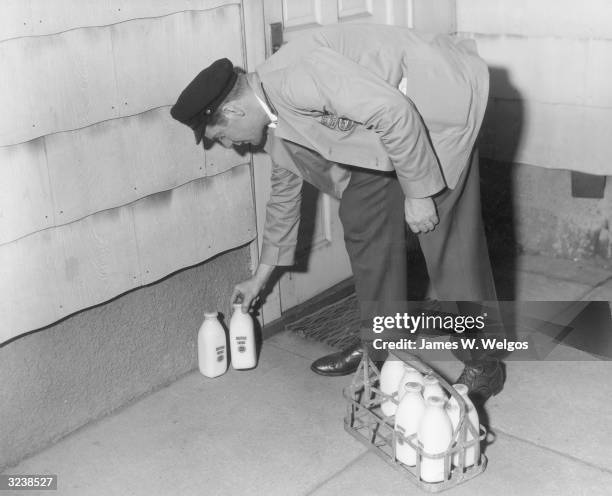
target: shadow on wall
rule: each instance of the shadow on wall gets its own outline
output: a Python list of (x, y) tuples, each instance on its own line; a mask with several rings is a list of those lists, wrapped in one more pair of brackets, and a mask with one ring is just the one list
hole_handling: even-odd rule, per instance
[(518, 151), (523, 130), (524, 113), (523, 101), (519, 92), (513, 85), (506, 69), (499, 67), (490, 67), (490, 95), (505, 95), (505, 98), (490, 97), (480, 136), (480, 164), (482, 212), (492, 265), (499, 299), (511, 300), (516, 298), (516, 259), (520, 249), (517, 239), (517, 231), (514, 200), (513, 165)]

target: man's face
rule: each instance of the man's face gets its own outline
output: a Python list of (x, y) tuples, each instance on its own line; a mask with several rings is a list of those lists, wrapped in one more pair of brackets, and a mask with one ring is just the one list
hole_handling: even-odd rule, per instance
[(234, 114), (229, 115), (226, 122), (206, 127), (205, 134), (206, 138), (219, 143), (226, 148), (237, 147), (248, 145), (258, 146), (263, 142), (265, 133), (265, 125), (255, 118), (246, 113), (242, 115)]

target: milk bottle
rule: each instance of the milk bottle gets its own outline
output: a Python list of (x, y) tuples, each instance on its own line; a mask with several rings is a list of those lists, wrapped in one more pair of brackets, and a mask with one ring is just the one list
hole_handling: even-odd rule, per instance
[[(390, 353), (382, 367), (380, 374), (380, 391), (389, 396), (396, 395), (395, 398), (397, 402), (397, 396), (400, 381), (404, 374), (404, 362), (400, 359)], [(382, 402), (381, 407), (382, 413), (386, 416), (393, 416), (397, 409), (397, 405), (392, 399), (387, 399)]]
[(213, 378), (221, 375), (227, 371), (227, 344), (225, 331), (218, 319), (218, 312), (212, 311), (204, 313), (204, 321), (199, 329), (197, 341), (198, 347), (198, 364), (200, 372), (207, 377)]
[(425, 400), (432, 396), (437, 396), (445, 400), (446, 400), (446, 393), (435, 376), (431, 374), (427, 374), (423, 379), (424, 385), (423, 392), (423, 396)]
[(413, 367), (407, 364), (404, 364), (404, 373), (400, 381), (398, 392), (398, 400), (401, 402), (406, 391), (405, 386), (408, 382), (415, 382), (424, 385), (423, 375), (417, 370)]
[[(404, 386), (404, 394), (395, 414), (395, 430), (404, 437), (408, 437), (416, 433), (420, 424), (425, 408), (424, 400), (421, 393), (422, 389), (422, 385), (417, 382), (407, 382)], [(401, 437), (397, 437), (396, 446), (396, 459), (409, 466), (415, 466), (417, 453), (415, 449), (406, 441), (404, 441)], [(418, 441), (414, 438), (410, 440), (416, 445)]]
[[(479, 433), (479, 418), (478, 413), (468, 395), (468, 387), (463, 384), (452, 385), (465, 401), (466, 405), (466, 412), (467, 420), (475, 429)], [(448, 400), (447, 411), (454, 431), (457, 427), (460, 419), (460, 410), (458, 402), (452, 397)], [(472, 466), (476, 461), (476, 447), (472, 446), (465, 450), (465, 456), (464, 465), (466, 468)], [(453, 455), (452, 461), (454, 466), (459, 466), (460, 460), (460, 451)], [(466, 435), (465, 440), (471, 441), (475, 438), (471, 430), (466, 427)]]
[(229, 328), (231, 357), (231, 361), (233, 369), (249, 369), (256, 366), (256, 346), (254, 334), (254, 327), (252, 318), (249, 313), (242, 312), (241, 303), (233, 303), (233, 313), (230, 322)]
[(426, 407), (420, 424), (417, 433), (418, 440), (421, 442), (424, 453), (421, 457), (420, 476), (423, 481), (430, 482), (441, 482), (445, 480), (445, 457), (431, 458), (425, 455), (434, 455), (443, 453), (449, 448), (452, 439), (453, 429), (448, 415), (445, 408), (445, 400), (436, 396), (431, 396), (425, 400)]

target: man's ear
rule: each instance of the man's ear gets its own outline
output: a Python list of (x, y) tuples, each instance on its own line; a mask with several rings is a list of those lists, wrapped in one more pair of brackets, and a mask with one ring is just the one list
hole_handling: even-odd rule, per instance
[(225, 104), (222, 109), (223, 114), (230, 119), (240, 118), (244, 116), (245, 112), (241, 105), (236, 102), (231, 102)]

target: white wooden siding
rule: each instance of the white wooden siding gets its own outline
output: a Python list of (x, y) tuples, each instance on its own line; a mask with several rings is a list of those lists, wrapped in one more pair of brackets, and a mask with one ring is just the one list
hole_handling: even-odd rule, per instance
[(23, 332), (42, 327), (76, 311), (108, 300), (128, 290), (154, 281), (184, 267), (198, 263), (226, 250), (245, 244), (255, 238), (255, 219), (249, 165), (242, 165), (217, 176), (199, 179), (177, 188), (141, 199), (132, 204), (105, 211), (57, 228), (40, 231), (0, 247), (0, 343)]
[(611, 28), (612, 24), (612, 2), (608, 0), (583, 0), (579, 2), (572, 0), (457, 0), (457, 21), (459, 29), (464, 32), (474, 32), (490, 34), (498, 34), (503, 33), (533, 37), (580, 38), (612, 38)]
[(229, 4), (239, 5), (240, 1), (234, 0), (2, 0), (2, 16), (0, 16), (0, 41), (25, 36), (34, 36), (52, 34), (80, 27), (85, 27), (109, 25), (140, 18), (147, 18), (163, 16), (181, 11), (214, 9)]
[(200, 12), (184, 12), (153, 19), (141, 19), (103, 27), (81, 28), (54, 35), (19, 38), (0, 43), (0, 107), (4, 110), (0, 115), (0, 146), (12, 145), (55, 132), (79, 129), (98, 122), (141, 113), (163, 105), (173, 104), (182, 88), (203, 68), (224, 55), (238, 62), (243, 61), (240, 10), (238, 6), (230, 5), (218, 9)]
[(217, 58), (228, 56), (238, 65), (245, 65), (241, 2), (214, 0), (136, 0), (130, 1), (20, 0), (3, 3), (0, 29), (0, 143), (0, 342), (49, 324), (76, 311), (107, 301), (115, 296), (253, 240), (256, 235), (249, 157), (217, 147), (207, 150), (195, 145), (192, 131), (170, 118), (169, 109), (184, 86), (202, 69)]
[(483, 131), (482, 155), (497, 160), (520, 162), (550, 168), (575, 170), (594, 174), (611, 175), (612, 140), (607, 137), (612, 125), (612, 3), (608, 0), (589, 0), (582, 2), (562, 0), (457, 0), (457, 30), (461, 36), (475, 38), (479, 52), (491, 68), (491, 89), (489, 107)]
[(46, 158), (43, 138), (15, 147), (0, 147), (0, 244), (16, 239), (25, 234), (54, 226), (55, 224), (53, 203), (51, 195)]

